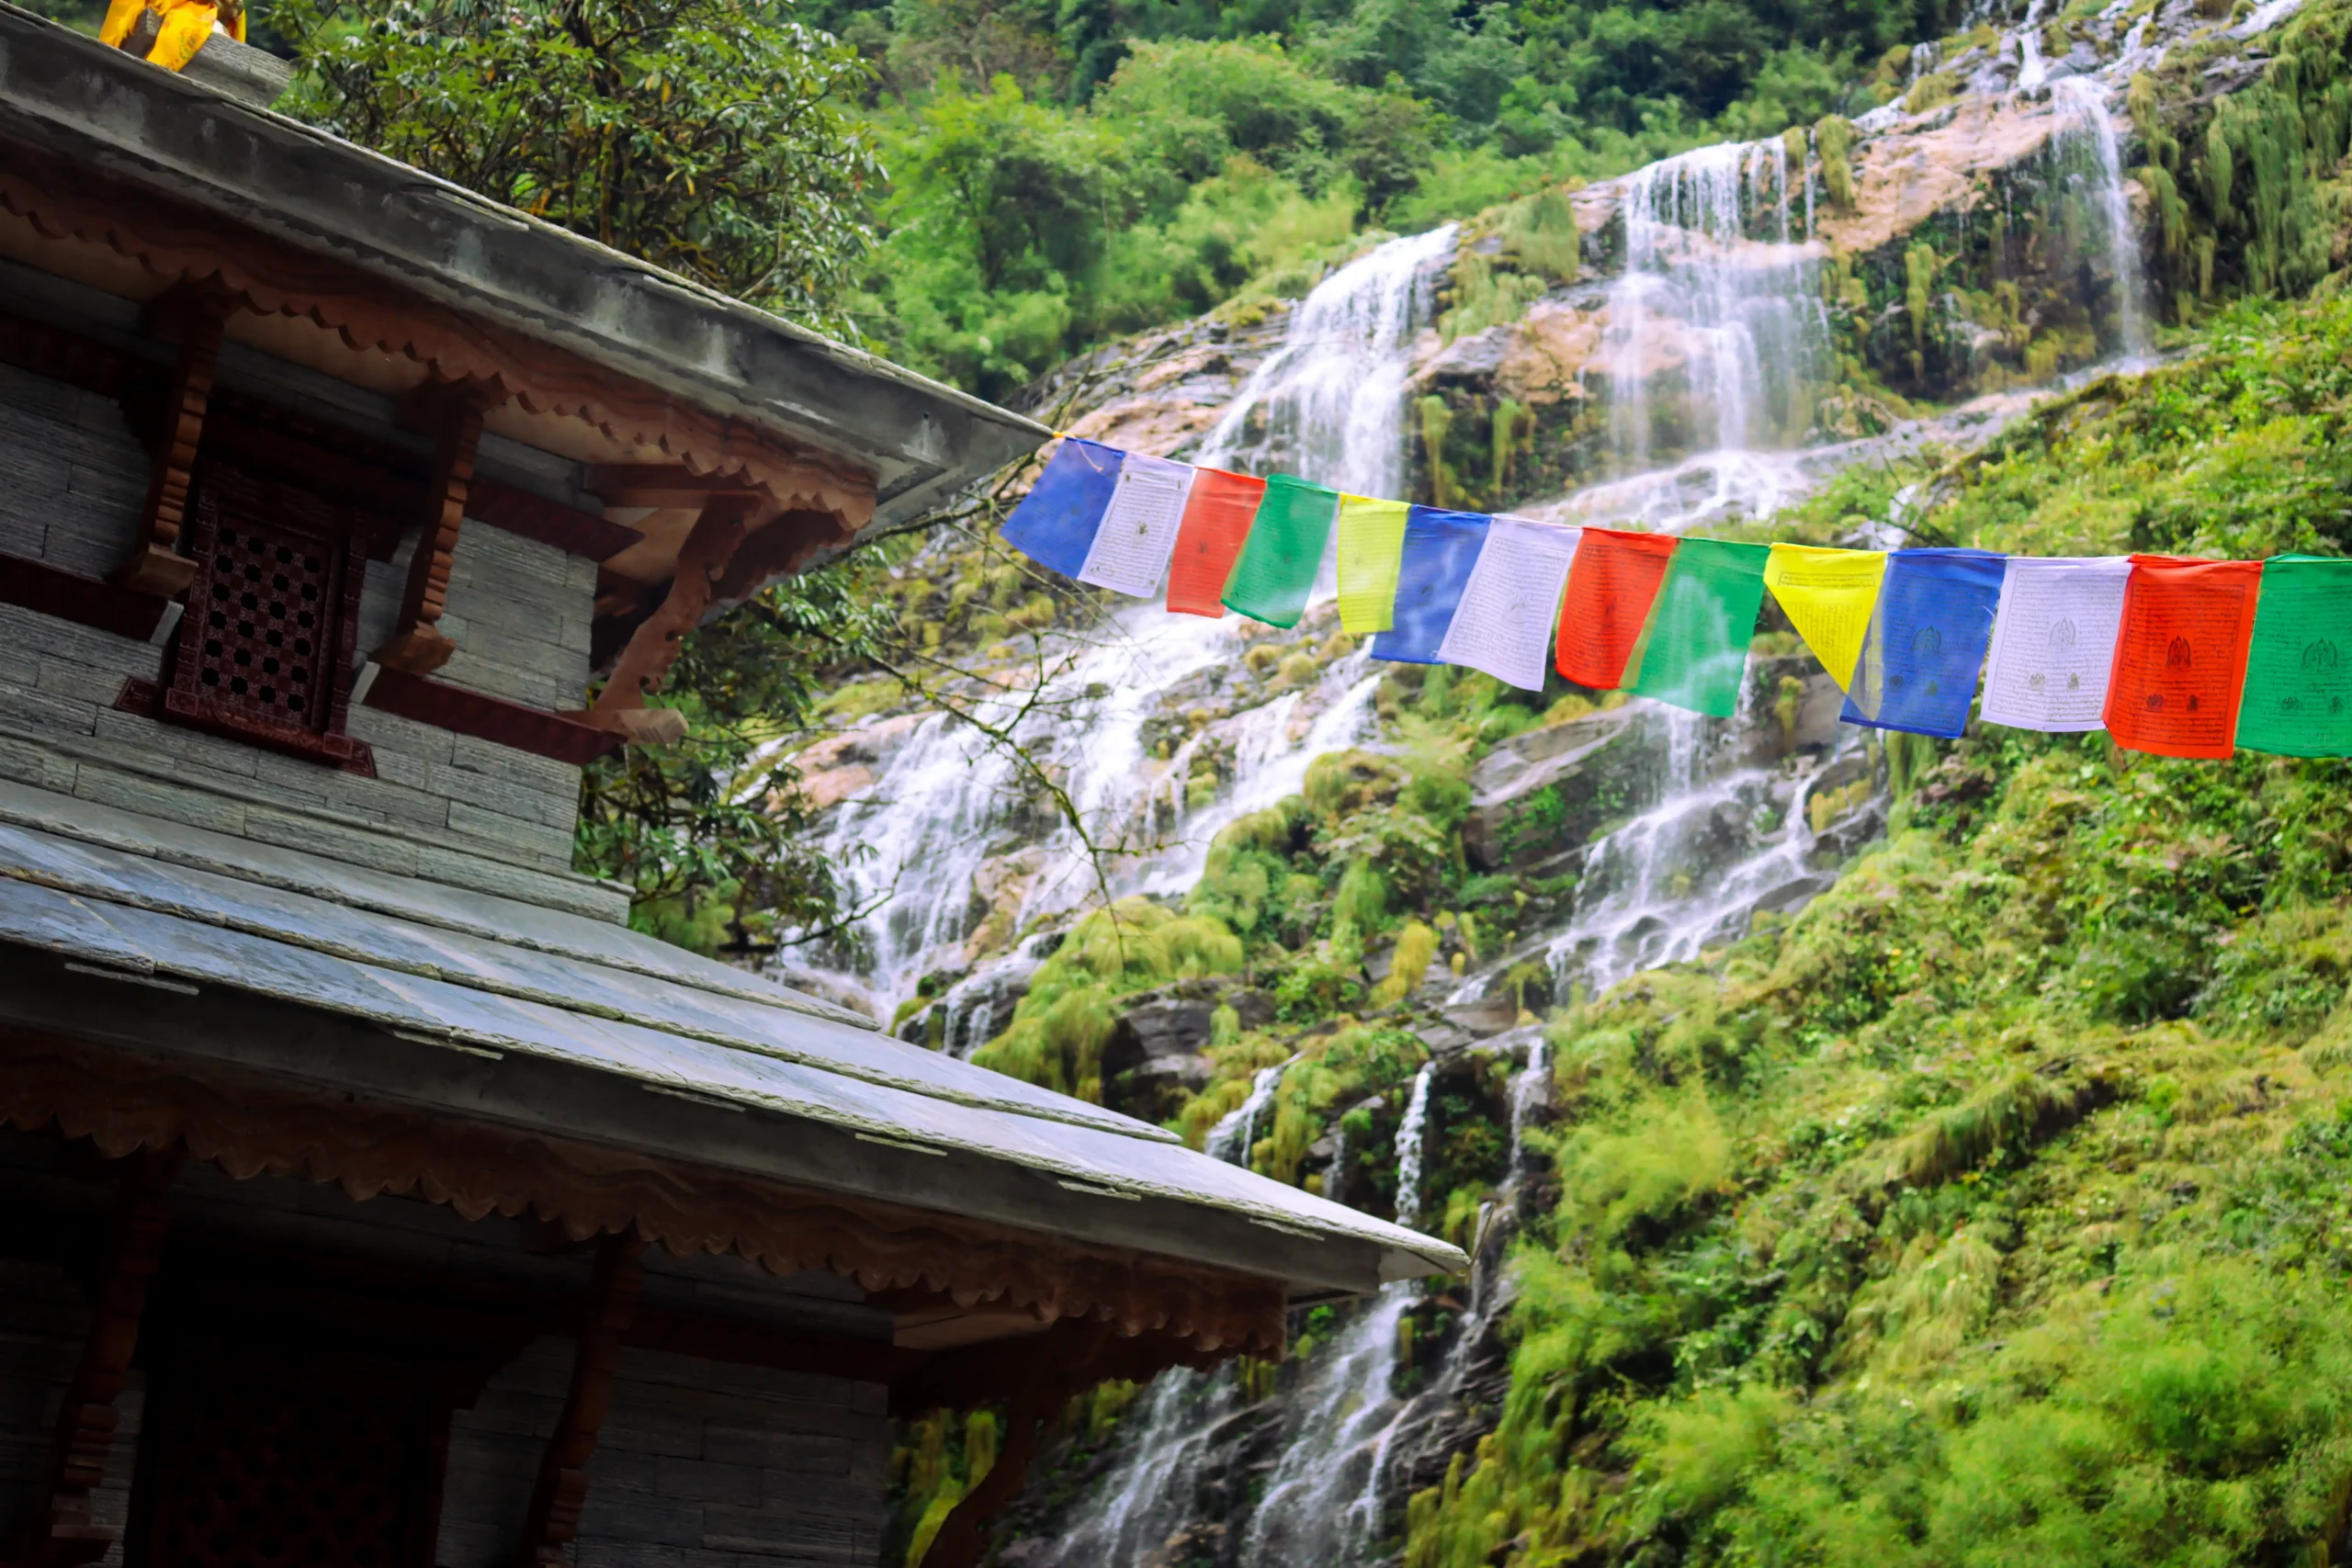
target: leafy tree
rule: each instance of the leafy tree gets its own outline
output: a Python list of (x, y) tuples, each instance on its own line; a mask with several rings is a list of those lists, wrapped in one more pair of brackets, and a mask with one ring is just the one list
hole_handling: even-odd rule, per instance
[(827, 688), (826, 671), (879, 651), (893, 628), (887, 604), (860, 588), (861, 565), (853, 562), (786, 580), (686, 638), (659, 701), (682, 712), (690, 723), (686, 741), (662, 748), (628, 747), (589, 764), (583, 781), (576, 856), (582, 868), (615, 878), (631, 889), (639, 924), (690, 946), (741, 952), (760, 952), (786, 928), (828, 930), (841, 914), (839, 868), (814, 852), (807, 839), (816, 813), (797, 769), (777, 759), (776, 740), (807, 728)]
[(713, 0), (401, 0), (372, 13), (333, 0), (296, 0), (275, 10), (276, 22), (300, 42), (304, 66), (287, 109), (401, 160), (733, 295), (811, 323), (842, 329), (843, 289), (870, 239), (864, 197), (882, 175), (869, 138), (850, 112), (870, 70), (854, 51), (767, 5)]

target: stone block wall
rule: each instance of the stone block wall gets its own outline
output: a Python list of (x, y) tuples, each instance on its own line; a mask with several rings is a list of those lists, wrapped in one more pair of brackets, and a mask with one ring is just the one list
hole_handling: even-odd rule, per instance
[[(121, 712), (113, 706), (127, 679), (160, 680), (165, 649), (14, 606), (0, 604), (0, 776), (134, 811), (369, 866), (615, 919), (626, 904), (570, 871), (579, 775), (575, 767), (360, 706), (352, 709), (347, 730), (374, 749), (377, 776), (371, 779)], [(101, 577), (128, 553), (142, 502), (149, 458), (111, 400), (0, 365), (0, 550)], [(451, 683), (542, 709), (579, 706), (589, 678), (589, 627), (595, 581), (594, 563), (477, 523), (460, 536), (443, 626), (461, 649), (439, 675)], [(368, 562), (356, 649), (359, 656), (390, 637), (413, 538), (392, 562)]]
[[(635, 1349), (625, 1353), (594, 1461), (574, 1561), (582, 1568), (876, 1568), (886, 1515), (888, 1438), (883, 1387)], [(444, 1568), (507, 1568), (522, 1528), (540, 1454), (564, 1404), (572, 1353), (569, 1342), (547, 1338), (506, 1368), (452, 1425), (437, 1562)]]

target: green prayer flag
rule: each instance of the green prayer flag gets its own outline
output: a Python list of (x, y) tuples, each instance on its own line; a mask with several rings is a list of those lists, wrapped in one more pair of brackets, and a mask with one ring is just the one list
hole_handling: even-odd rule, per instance
[(1685, 538), (1679, 544), (1658, 595), (1636, 675), (1627, 685), (1632, 692), (1706, 715), (1728, 718), (1737, 711), (1749, 647), (1762, 601), (1769, 545)]
[(2278, 755), (2312, 757), (2352, 756), (2352, 559), (2291, 555), (2268, 559), (2262, 570), (2235, 741), (2238, 747)]
[(1301, 618), (1318, 571), (1336, 513), (1340, 496), (1335, 490), (1285, 475), (1271, 477), (1243, 549), (1225, 586), (1222, 601), (1226, 607), (1261, 622), (1283, 627), (1295, 626)]

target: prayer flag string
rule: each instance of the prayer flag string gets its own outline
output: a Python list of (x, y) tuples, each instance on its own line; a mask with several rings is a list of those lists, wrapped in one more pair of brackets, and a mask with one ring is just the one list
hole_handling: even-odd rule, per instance
[(1748, 657), (1767, 593), (1841, 690), (1845, 722), (1940, 737), (1959, 737), (1971, 720), (2061, 734), (2106, 728), (2122, 748), (2179, 757), (2224, 758), (2237, 749), (2307, 758), (2352, 755), (2352, 559), (2291, 554), (2260, 563), (2156, 557), (2043, 558), (1943, 547), (1881, 551), (1701, 539), (1453, 511), (1341, 492), (1290, 475), (1259, 478), (1137, 454), (1058, 433), (1061, 444), (1002, 528), (1010, 544), (1060, 574), (1141, 599), (1164, 592), (1168, 611), (1216, 617), (1230, 610), (1281, 628), (1298, 625), (1335, 550), (1340, 623), (1383, 660), (1460, 664), (1530, 692), (1546, 684), (1546, 657), (1563, 678), (1589, 690), (1621, 689), (1717, 718), (1735, 716), (1747, 697)]

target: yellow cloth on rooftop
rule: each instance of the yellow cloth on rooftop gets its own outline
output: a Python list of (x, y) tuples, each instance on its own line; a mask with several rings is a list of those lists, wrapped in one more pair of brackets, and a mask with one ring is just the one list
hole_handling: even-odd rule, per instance
[(1409, 510), (1408, 502), (1342, 494), (1336, 519), (1337, 547), (1338, 608), (1343, 630), (1358, 636), (1391, 629), (1399, 577), (1402, 545)]
[(1887, 559), (1884, 552), (1850, 550), (1776, 543), (1771, 546), (1763, 580), (1792, 625), (1842, 690), (1849, 689), (1884, 576)]
[[(130, 39), (145, 12), (153, 11), (159, 19), (157, 36), (145, 58), (174, 72), (182, 71), (201, 49), (221, 17), (221, 6), (211, 0), (112, 0), (98, 36), (107, 46), (119, 48)], [(246, 17), (240, 4), (230, 8), (225, 30), (239, 42), (245, 39)]]

